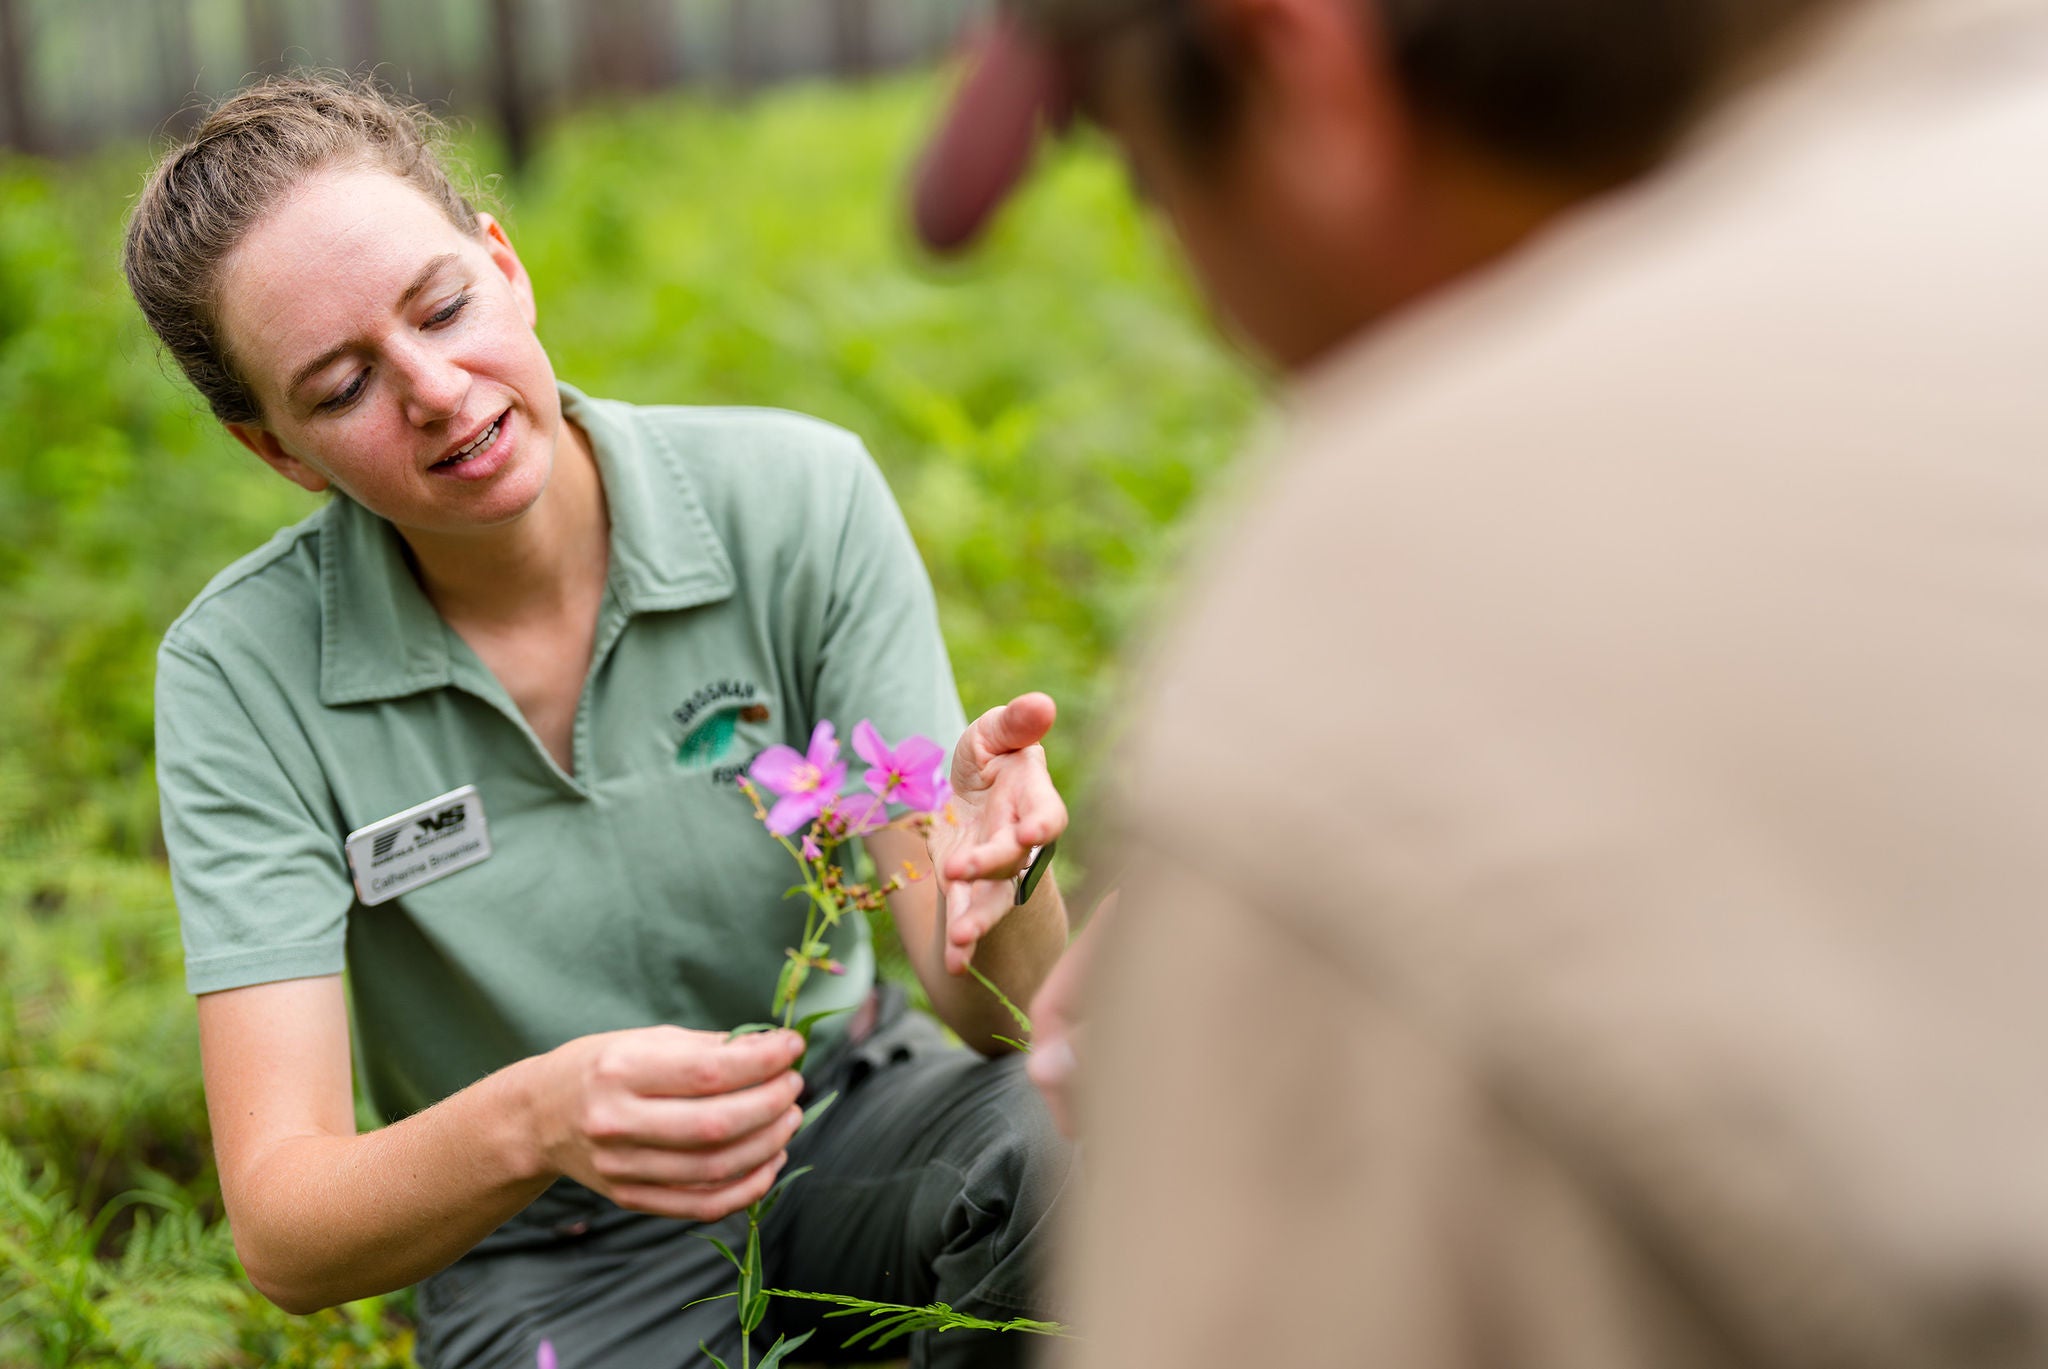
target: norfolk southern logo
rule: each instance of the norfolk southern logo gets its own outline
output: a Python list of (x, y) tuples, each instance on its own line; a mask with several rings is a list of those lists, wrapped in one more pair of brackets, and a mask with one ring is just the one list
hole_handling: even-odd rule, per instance
[(466, 817), (466, 804), (456, 803), (438, 812), (416, 820), (423, 836), (446, 833), (463, 825)]
[(677, 764), (689, 768), (716, 766), (713, 778), (722, 778), (731, 767), (715, 765), (731, 751), (736, 737), (738, 724), (765, 722), (771, 714), (768, 705), (761, 700), (761, 689), (750, 681), (722, 680), (700, 688), (674, 710), (673, 717), (681, 732), (676, 755)]

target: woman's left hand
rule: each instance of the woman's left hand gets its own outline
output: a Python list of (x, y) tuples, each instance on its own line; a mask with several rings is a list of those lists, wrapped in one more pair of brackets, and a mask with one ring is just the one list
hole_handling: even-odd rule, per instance
[(981, 715), (969, 726), (954, 749), (950, 777), (953, 794), (953, 821), (936, 820), (929, 837), (934, 869), (940, 874), (946, 930), (944, 963), (949, 974), (964, 974), (978, 942), (1010, 911), (1014, 903), (1013, 880), (1033, 849), (1059, 837), (1068, 824), (1067, 808), (1051, 781), (1040, 741), (1053, 725), (1057, 708), (1048, 694), (1029, 693)]

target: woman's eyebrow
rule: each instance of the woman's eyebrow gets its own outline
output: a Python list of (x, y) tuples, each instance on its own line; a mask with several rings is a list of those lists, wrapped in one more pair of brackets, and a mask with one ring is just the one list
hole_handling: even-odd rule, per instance
[(438, 255), (427, 262), (399, 298), (398, 307), (402, 309), (413, 301), (432, 281), (435, 276), (446, 267), (459, 261), (461, 256), (455, 252), (447, 252)]
[[(460, 261), (460, 253), (446, 252), (429, 259), (398, 298), (396, 308), (402, 310), (433, 282), (434, 278), (447, 267)], [(356, 343), (352, 340), (337, 345), (325, 351), (297, 369), (286, 386), (285, 395), (289, 400), (306, 381), (350, 350)]]

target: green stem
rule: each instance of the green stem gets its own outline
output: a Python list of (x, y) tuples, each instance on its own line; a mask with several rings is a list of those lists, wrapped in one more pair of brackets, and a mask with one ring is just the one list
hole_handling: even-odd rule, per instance
[(966, 967), (971, 975), (985, 987), (1016, 1022), (1028, 1038), (1033, 1029), (1029, 1017), (987, 976), (969, 961)]

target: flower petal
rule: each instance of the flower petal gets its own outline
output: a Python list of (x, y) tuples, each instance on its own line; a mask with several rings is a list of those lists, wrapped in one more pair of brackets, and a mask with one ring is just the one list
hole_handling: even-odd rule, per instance
[(854, 750), (858, 757), (872, 766), (886, 769), (893, 763), (890, 750), (870, 721), (864, 719), (855, 726), (852, 736)]
[(805, 757), (790, 747), (778, 744), (767, 749), (758, 756), (749, 768), (749, 775), (755, 781), (778, 795), (787, 794), (799, 769), (809, 764)]
[(787, 836), (814, 820), (818, 815), (830, 795), (820, 791), (782, 797), (769, 813), (766, 824), (768, 830), (778, 836)]
[(822, 720), (816, 724), (807, 749), (807, 759), (822, 770), (836, 761), (839, 752), (839, 746), (833, 725), (829, 720)]
[(948, 780), (926, 777), (906, 779), (895, 795), (896, 799), (915, 811), (935, 813), (942, 809), (952, 796)]
[(930, 776), (947, 760), (946, 751), (935, 742), (921, 735), (914, 735), (907, 738), (896, 747), (894, 753), (896, 767), (909, 777)]
[(866, 794), (849, 795), (840, 801), (837, 812), (847, 826), (847, 835), (862, 835), (879, 829), (887, 823), (887, 805), (879, 798)]

